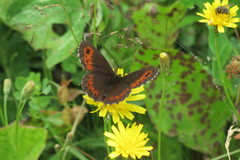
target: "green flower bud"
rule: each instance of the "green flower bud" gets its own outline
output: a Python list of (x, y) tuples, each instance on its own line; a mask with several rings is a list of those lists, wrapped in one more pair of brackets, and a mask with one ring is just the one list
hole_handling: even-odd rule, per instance
[(66, 143), (71, 143), (73, 141), (74, 137), (74, 133), (73, 132), (69, 132), (67, 135), (66, 141), (68, 142)]
[(28, 81), (23, 88), (21, 92), (21, 99), (25, 99), (26, 100), (30, 98), (35, 88), (35, 83), (32, 81)]
[(165, 71), (169, 69), (170, 58), (169, 57), (167, 53), (163, 52), (160, 54), (160, 62), (161, 70)]
[(8, 96), (10, 92), (11, 88), (11, 80), (9, 79), (5, 79), (3, 85), (3, 92), (5, 96)]

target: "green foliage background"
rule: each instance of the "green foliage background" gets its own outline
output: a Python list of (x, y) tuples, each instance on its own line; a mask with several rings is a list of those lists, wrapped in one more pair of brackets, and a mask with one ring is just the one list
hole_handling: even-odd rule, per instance
[[(224, 144), (226, 139), (226, 133), (232, 120), (233, 114), (226, 105), (217, 68), (216, 60), (213, 56), (215, 49), (213, 28), (197, 22), (201, 18), (196, 16), (196, 12), (202, 12), (203, 4), (207, 1), (199, 0), (189, 0), (169, 1), (165, 0), (139, 1), (102, 1), (97, 2), (97, 11), (96, 24), (98, 48), (112, 66), (122, 68), (127, 72), (134, 71), (147, 66), (159, 67), (159, 53), (166, 52), (171, 56), (171, 66), (163, 112), (163, 122), (162, 159), (178, 160), (210, 158), (225, 154)], [(74, 118), (69, 111), (74, 107), (78, 107), (82, 104), (81, 80), (85, 73), (77, 57), (77, 47), (84, 38), (93, 44), (93, 13), (94, 1), (58, 0), (0, 0), (0, 79), (1, 85), (5, 78), (10, 78), (13, 83), (11, 94), (8, 100), (8, 109), (9, 123), (15, 120), (16, 109), (20, 96), (21, 90), (27, 81), (32, 80), (37, 84), (35, 90), (22, 115), (24, 125), (20, 127), (21, 147), (19, 160), (47, 159), (52, 160), (59, 159), (54, 149), (55, 144), (62, 146), (67, 133), (71, 130), (72, 124), (69, 119)], [(106, 159), (107, 155), (103, 134), (103, 126), (102, 119), (96, 114), (86, 113), (78, 126), (74, 140), (66, 159), (90, 159), (89, 155), (97, 159)], [(146, 115), (135, 115), (134, 121), (144, 124), (144, 132), (149, 133), (150, 145), (155, 146), (151, 156), (156, 158), (157, 147), (158, 107), (160, 103), (162, 84), (160, 75), (156, 80), (146, 85), (145, 92), (147, 96), (143, 102), (136, 103), (147, 108)], [(226, 32), (219, 35), (220, 57), (223, 71), (233, 56), (239, 55), (240, 45), (234, 30), (225, 28)], [(0, 122), (0, 160), (10, 160), (15, 159), (10, 154), (14, 148), (12, 144), (12, 135), (14, 123), (7, 128)], [(228, 86), (232, 99), (236, 100), (239, 79), (229, 79)], [(58, 96), (62, 81), (72, 79), (71, 84), (63, 89), (64, 97)], [(63, 98), (69, 94), (74, 95), (72, 100), (62, 103)], [(67, 21), (68, 17), (78, 42), (74, 38)], [(230, 150), (238, 149), (237, 141), (233, 141)], [(0, 107), (2, 107), (3, 95), (1, 91), (0, 96)], [(236, 0), (230, 2), (240, 6), (240, 2)], [(89, 111), (96, 109), (91, 106), (86, 106)], [(30, 154), (26, 153), (31, 146)], [(67, 13), (64, 12), (63, 3)], [(124, 122), (133, 123), (126, 120)]]

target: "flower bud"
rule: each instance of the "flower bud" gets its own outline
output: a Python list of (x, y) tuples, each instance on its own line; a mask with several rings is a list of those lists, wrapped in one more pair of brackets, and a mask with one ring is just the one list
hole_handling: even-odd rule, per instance
[(28, 81), (23, 88), (21, 92), (21, 99), (25, 99), (26, 100), (30, 98), (35, 88), (35, 83), (32, 81)]
[(74, 133), (73, 132), (69, 132), (68, 134), (67, 132), (67, 138), (66, 139), (67, 143), (71, 143), (73, 141), (74, 137)]
[(5, 96), (8, 96), (10, 92), (11, 88), (11, 80), (9, 79), (5, 79), (3, 85), (3, 92)]
[(165, 71), (169, 69), (170, 58), (169, 57), (167, 53), (163, 52), (161, 53), (160, 54), (160, 62), (161, 70)]
[(60, 151), (60, 145), (59, 144), (55, 144), (54, 147), (55, 151), (58, 152)]

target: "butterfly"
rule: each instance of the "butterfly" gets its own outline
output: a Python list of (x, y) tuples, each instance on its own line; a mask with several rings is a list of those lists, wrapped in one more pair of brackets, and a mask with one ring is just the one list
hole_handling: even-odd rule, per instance
[(105, 104), (111, 104), (118, 103), (122, 101), (130, 95), (131, 89), (139, 87), (144, 84), (153, 79), (158, 75), (158, 69), (153, 67), (145, 68), (131, 73), (122, 77), (114, 72), (111, 66), (100, 52), (90, 43), (86, 41), (82, 41), (78, 47), (79, 57), (81, 63), (84, 69), (89, 72), (83, 77), (82, 82), (82, 86), (83, 90), (88, 96), (96, 101), (100, 101)]

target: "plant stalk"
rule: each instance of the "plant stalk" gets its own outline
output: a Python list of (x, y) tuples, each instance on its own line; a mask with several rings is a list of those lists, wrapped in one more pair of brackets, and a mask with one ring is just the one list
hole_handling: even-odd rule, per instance
[(8, 122), (7, 111), (7, 101), (8, 95), (4, 95), (4, 114), (5, 126), (8, 126)]
[(168, 71), (162, 71), (164, 72), (162, 76), (162, 83), (163, 87), (162, 90), (162, 94), (159, 107), (158, 127), (158, 160), (161, 160), (161, 137), (162, 121), (162, 115), (163, 105), (165, 97), (165, 89), (167, 82), (166, 84), (166, 79), (168, 75)]
[(69, 16), (65, 7), (63, 0), (61, 0), (62, 6), (64, 10), (65, 15), (67, 20), (67, 22), (71, 31), (76, 43), (77, 43), (78, 46), (79, 44), (79, 43), (75, 34), (73, 30), (72, 26), (70, 22)]
[(226, 86), (225, 79), (224, 75), (223, 74), (221, 65), (220, 60), (219, 54), (218, 43), (218, 34), (215, 30), (215, 39), (216, 55), (218, 68), (219, 72), (222, 85), (223, 85), (224, 91), (226, 95), (228, 101), (230, 105), (229, 108), (230, 106), (230, 108), (234, 113), (238, 120), (238, 123), (240, 123), (240, 118), (236, 109), (230, 97)]

